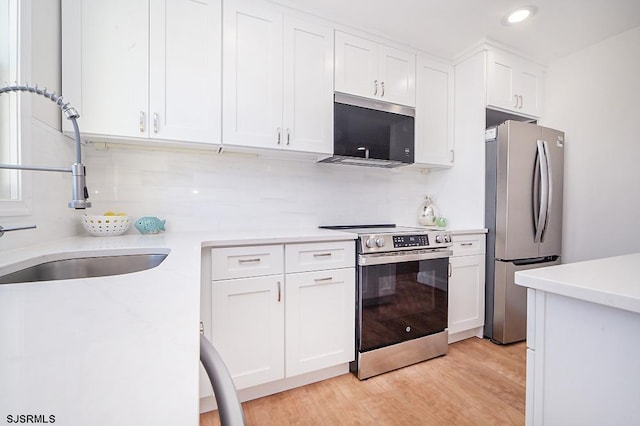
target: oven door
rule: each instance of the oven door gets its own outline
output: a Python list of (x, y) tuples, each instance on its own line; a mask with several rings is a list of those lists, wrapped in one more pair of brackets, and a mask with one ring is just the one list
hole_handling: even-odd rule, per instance
[(414, 251), (359, 255), (358, 264), (357, 347), (360, 353), (444, 331), (448, 325), (448, 287), (450, 250), (445, 250)]

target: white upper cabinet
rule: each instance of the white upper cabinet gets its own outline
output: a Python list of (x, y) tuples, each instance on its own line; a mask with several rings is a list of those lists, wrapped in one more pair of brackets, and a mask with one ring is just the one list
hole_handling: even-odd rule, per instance
[(332, 153), (333, 106), (332, 100), (333, 92), (333, 35), (331, 29), (285, 15), (272, 5), (261, 2), (242, 0), (225, 1), (224, 16), (223, 77), (223, 140), (225, 144), (264, 148), (281, 148), (307, 152)]
[(284, 132), (283, 147), (300, 151), (331, 154), (333, 149), (333, 65), (334, 61), (333, 48), (333, 29), (295, 18), (285, 16), (284, 25), (284, 90), (283, 123)]
[(282, 29), (283, 16), (280, 12), (260, 2), (241, 0), (225, 1), (223, 16), (223, 51), (223, 143), (227, 144), (260, 147), (273, 147), (282, 140)]
[(541, 117), (542, 93), (543, 69), (538, 65), (517, 56), (491, 49), (487, 53), (487, 106), (534, 117)]
[(149, 108), (150, 120), (149, 137), (153, 138), (220, 143), (221, 91), (220, 87), (221, 69), (221, 0), (165, 0), (151, 2), (150, 27), (151, 42), (150, 47)]
[(417, 64), (416, 89), (415, 153), (415, 163), (439, 166), (452, 166), (454, 161), (454, 76), (453, 67), (418, 56)]
[[(116, 138), (157, 139), (209, 143), (218, 143), (220, 139), (220, 96), (221, 0), (198, 1), (190, 0), (117, 0), (113, 1), (81, 0), (64, 0), (62, 9), (63, 29), (63, 93), (68, 100), (73, 102), (81, 114), (80, 126), (83, 133)], [(72, 130), (64, 119), (65, 131)]]
[(414, 106), (416, 102), (415, 91), (416, 61), (415, 54), (381, 44), (359, 37), (338, 31), (335, 32), (335, 91), (347, 93), (368, 98), (382, 100), (403, 105)]
[[(80, 113), (79, 125), (81, 132), (102, 135), (115, 135), (125, 137), (144, 137), (140, 130), (147, 122), (141, 123), (141, 116), (147, 116), (149, 86), (148, 82), (149, 58), (149, 2), (144, 0), (87, 1), (77, 0), (64, 0), (62, 4), (62, 93)], [(63, 125), (68, 132), (73, 130), (68, 120), (63, 120)]]

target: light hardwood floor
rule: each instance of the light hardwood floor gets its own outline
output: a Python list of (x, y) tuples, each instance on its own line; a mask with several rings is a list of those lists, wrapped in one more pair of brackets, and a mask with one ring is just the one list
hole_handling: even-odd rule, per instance
[[(477, 338), (473, 338), (451, 344), (447, 355), (362, 381), (349, 374), (244, 403), (243, 408), (247, 425), (487, 425), (524, 425), (525, 393), (526, 347), (524, 342), (502, 346)], [(200, 426), (220, 425), (217, 411), (200, 415)]]

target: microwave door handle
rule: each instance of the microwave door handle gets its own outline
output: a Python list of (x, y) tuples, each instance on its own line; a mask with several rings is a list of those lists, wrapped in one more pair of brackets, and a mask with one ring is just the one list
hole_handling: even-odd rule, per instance
[(364, 146), (362, 147), (358, 147), (357, 150), (360, 151), (364, 151), (364, 158), (368, 159), (369, 157), (369, 151), (368, 147), (364, 147)]

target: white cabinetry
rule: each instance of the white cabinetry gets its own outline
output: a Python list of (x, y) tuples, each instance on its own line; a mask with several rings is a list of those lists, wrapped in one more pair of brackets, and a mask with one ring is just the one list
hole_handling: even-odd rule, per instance
[(417, 57), (416, 90), (415, 151), (415, 163), (437, 166), (452, 166), (454, 159), (454, 78), (453, 67), (421, 57)]
[(416, 99), (415, 94), (416, 56), (412, 53), (339, 31), (335, 32), (335, 91), (411, 106), (415, 106)]
[(217, 248), (211, 250), (212, 272), (213, 283), (211, 293), (212, 302), (211, 339), (227, 365), (237, 388), (244, 388), (284, 377), (284, 279), (283, 246), (278, 245), (269, 246)]
[(215, 281), (212, 288), (212, 341), (220, 353), (233, 377), (235, 385), (238, 389), (279, 379), (284, 376), (284, 321), (285, 315), (282, 291), (284, 284), (284, 275), (270, 275), (260, 277)]
[(295, 376), (348, 362), (354, 360), (355, 336), (355, 246), (352, 240), (333, 242), (216, 248), (211, 250), (212, 279), (211, 302), (211, 339), (229, 369), (237, 388), (242, 389)]
[(491, 49), (487, 53), (487, 106), (520, 114), (535, 117), (541, 117), (542, 99), (542, 86), (543, 72), (541, 66), (517, 56)]
[(244, 0), (225, 1), (224, 16), (223, 79), (223, 140), (225, 144), (249, 147), (284, 149), (331, 154), (332, 150), (333, 114), (333, 33), (331, 28), (284, 14), (281, 10), (267, 3)]
[[(221, 0), (118, 0), (112, 1), (64, 0), (62, 10), (63, 94), (78, 110), (81, 116), (81, 131), (86, 134), (115, 139), (154, 139), (209, 143), (220, 143), (220, 102)], [(63, 120), (64, 131), (73, 131), (68, 121)]]
[(453, 255), (450, 259), (451, 267), (451, 275), (449, 281), (449, 343), (475, 336), (482, 337), (482, 328), (484, 324), (485, 284), (485, 234), (473, 234), (457, 235), (452, 235), (453, 243)]
[[(640, 345), (635, 337), (640, 327), (640, 315), (636, 308), (627, 309), (615, 308), (615, 304), (636, 307), (636, 303), (623, 301), (627, 297), (637, 300), (637, 263), (625, 269), (624, 262), (614, 261), (613, 267), (603, 275), (588, 262), (581, 262), (562, 270), (551, 268), (545, 287), (554, 291), (527, 288), (527, 358), (526, 381), (526, 426), (551, 425), (640, 425), (640, 406), (638, 402), (637, 385), (640, 380), (640, 369), (637, 361), (640, 357)], [(599, 283), (592, 287), (588, 274), (598, 277)], [(555, 291), (584, 297), (585, 300), (554, 293)], [(533, 279), (547, 278), (542, 274)], [(623, 294), (627, 288), (632, 295)]]

